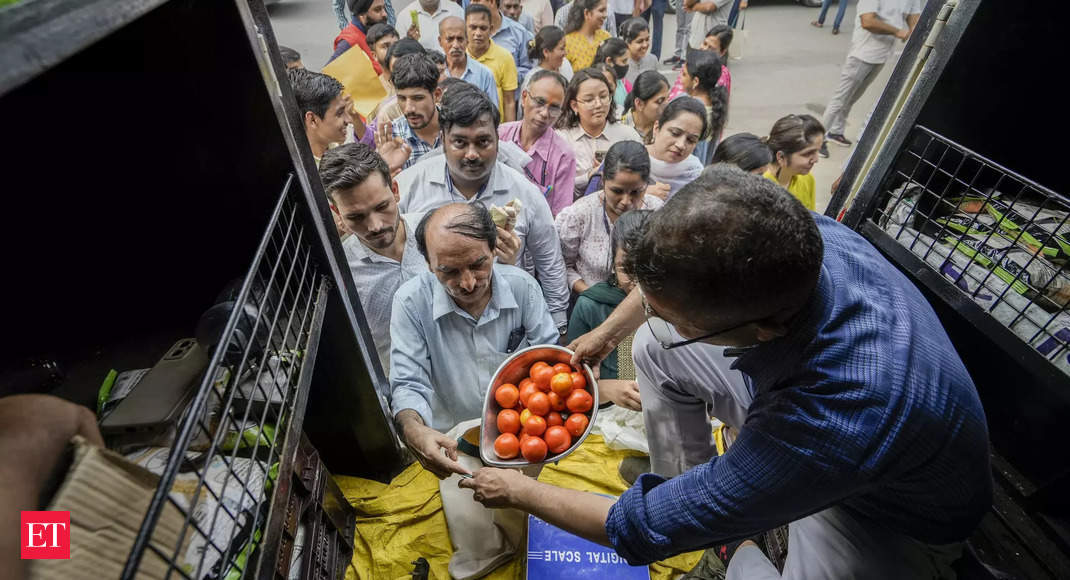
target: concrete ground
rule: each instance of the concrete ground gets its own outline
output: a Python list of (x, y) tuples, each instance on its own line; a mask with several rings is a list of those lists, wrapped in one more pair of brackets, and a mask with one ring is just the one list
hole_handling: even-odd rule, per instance
[[(825, 28), (819, 29), (809, 26), (820, 10), (801, 6), (790, 0), (751, 0), (751, 7), (747, 10), (744, 30), (739, 30), (731, 48), (732, 91), (726, 135), (744, 131), (764, 136), (777, 119), (788, 114), (810, 113), (822, 119), (825, 105), (837, 84), (840, 70), (850, 44), (850, 38), (856, 24), (854, 2), (848, 9), (839, 36), (830, 34), (834, 10), (830, 10)], [(330, 0), (284, 0), (269, 7), (278, 42), (300, 51), (306, 68), (318, 70), (332, 54), (332, 42), (338, 31)], [(828, 202), (830, 188), (846, 161), (851, 149), (830, 143), (831, 158), (820, 160), (814, 169), (817, 186), (817, 206), (820, 211)], [(886, 83), (893, 65), (889, 62), (873, 85), (854, 107), (849, 117), (847, 137), (856, 140), (863, 121)], [(675, 40), (676, 20), (675, 15), (665, 15), (662, 59), (671, 56)], [(399, 12), (412, 0), (394, 0), (394, 6)], [(663, 71), (672, 81), (677, 74), (667, 68)]]

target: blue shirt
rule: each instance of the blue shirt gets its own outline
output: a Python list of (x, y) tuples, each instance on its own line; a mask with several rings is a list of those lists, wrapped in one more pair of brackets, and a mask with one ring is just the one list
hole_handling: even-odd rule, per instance
[(513, 329), (524, 328), (524, 337), (515, 350), (541, 344), (556, 344), (559, 336), (536, 281), (528, 274), (513, 266), (494, 264), (492, 274), (492, 295), (490, 301), (477, 320), (455, 304), (433, 272), (425, 272), (402, 285), (395, 295), (390, 329), (392, 338), (390, 379), (392, 412), (396, 414), (405, 409), (413, 409), (419, 413), (425, 424), (444, 432), (459, 422), (481, 417), (485, 393), (494, 372), (507, 357), (508, 339)]
[[(470, 56), (466, 56), (466, 69), (460, 78), (465, 81), (477, 87), (489, 97), (496, 107), (500, 107), (498, 96), (498, 88), (493, 74), (490, 69), (478, 62)], [(446, 74), (450, 75), (449, 67), (447, 65)]]
[(804, 310), (792, 321), (788, 336), (751, 348), (732, 365), (749, 378), (755, 396), (737, 440), (725, 454), (669, 480), (644, 473), (611, 509), (605, 528), (616, 551), (633, 564), (649, 563), (677, 553), (718, 544), (779, 526), (837, 504), (862, 518), (927, 543), (942, 544), (966, 539), (990, 506), (992, 493), (986, 420), (975, 387), (935, 314), (916, 287), (859, 235), (831, 219), (814, 214), (824, 241), (824, 256), (818, 286)]
[(498, 31), (492, 35), (492, 40), (512, 55), (514, 59), (518, 73), (517, 86), (523, 81), (532, 66), (528, 56), (528, 42), (534, 39), (534, 35), (519, 23), (501, 14), (501, 24)]

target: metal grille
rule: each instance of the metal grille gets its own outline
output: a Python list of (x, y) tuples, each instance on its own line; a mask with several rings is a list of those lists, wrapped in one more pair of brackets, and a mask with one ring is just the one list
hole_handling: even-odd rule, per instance
[(1064, 311), (1070, 300), (1070, 274), (1066, 270), (1070, 255), (1070, 203), (1067, 199), (921, 126), (916, 126), (895, 161), (892, 171), (881, 186), (882, 200), (874, 218), (878, 226), (911, 251), (1064, 372), (1070, 375), (1070, 314)]
[(299, 389), (307, 389), (308, 377), (302, 372), (305, 352), (318, 341), (327, 285), (312, 254), (313, 229), (306, 226), (298, 196), (290, 194), (292, 175), (287, 181), (249, 271), (242, 284), (201, 385), (182, 422), (160, 473), (161, 479), (125, 567), (122, 578), (239, 578), (255, 574), (270, 506), (280, 477), (290, 477), (279, 470), (289, 468), (289, 459), (282, 459), (284, 446), (296, 445), (298, 434), (291, 431)]

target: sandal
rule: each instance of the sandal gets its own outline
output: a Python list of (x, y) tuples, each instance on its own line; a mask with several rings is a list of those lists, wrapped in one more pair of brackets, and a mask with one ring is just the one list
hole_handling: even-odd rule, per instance
[(815, 20), (810, 23), (811, 25), (817, 28), (821, 28), (823, 27), (823, 23), (820, 22)]

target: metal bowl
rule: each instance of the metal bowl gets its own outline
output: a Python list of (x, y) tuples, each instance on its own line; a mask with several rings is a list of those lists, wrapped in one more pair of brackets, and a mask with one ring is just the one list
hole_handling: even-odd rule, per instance
[(500, 459), (494, 452), (494, 442), (500, 434), (497, 424), (498, 405), (493, 394), (499, 386), (505, 383), (517, 384), (524, 378), (528, 376), (532, 365), (539, 361), (544, 361), (552, 365), (558, 363), (570, 364), (573, 352), (563, 347), (555, 345), (539, 345), (526, 348), (516, 352), (500, 365), (491, 380), (485, 396), (480, 443), (480, 455), (484, 464), (492, 467), (517, 468), (556, 462), (571, 454), (586, 438), (594, 426), (599, 404), (597, 384), (590, 368), (585, 363), (581, 369), (587, 381), (586, 389), (594, 399), (587, 429), (564, 452), (549, 455), (541, 462), (533, 463), (526, 460), (521, 456), (508, 460)]

